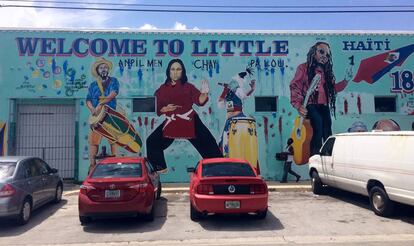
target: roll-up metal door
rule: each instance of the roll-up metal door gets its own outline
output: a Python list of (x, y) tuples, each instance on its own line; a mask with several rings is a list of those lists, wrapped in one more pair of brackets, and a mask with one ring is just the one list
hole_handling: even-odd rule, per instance
[(57, 168), (61, 177), (69, 179), (74, 178), (75, 168), (75, 114), (76, 110), (74, 105), (66, 105), (46, 104), (42, 105), (24, 104), (17, 104), (16, 135), (16, 155), (27, 155), (41, 157), (52, 167)]

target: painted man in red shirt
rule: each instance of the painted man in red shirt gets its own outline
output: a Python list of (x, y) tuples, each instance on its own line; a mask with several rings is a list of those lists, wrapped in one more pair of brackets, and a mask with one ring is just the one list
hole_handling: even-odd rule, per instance
[[(310, 145), (310, 156), (318, 153), (323, 141), (327, 139), (332, 133), (331, 124), (332, 126), (331, 115), (331, 110), (335, 114), (336, 93), (343, 91), (352, 77), (352, 67), (347, 69), (345, 75), (345, 79), (337, 83), (333, 71), (333, 67), (331, 51), (328, 43), (322, 42), (318, 42), (311, 47), (307, 55), (307, 59), (306, 63), (300, 64), (297, 68), (296, 73), (290, 84), (291, 98), (291, 103), (301, 116), (309, 118), (313, 131), (313, 136)], [(320, 74), (321, 79), (316, 89), (311, 95), (307, 105), (303, 105), (305, 97), (309, 88), (311, 82), (316, 74)]]
[(162, 124), (155, 129), (147, 139), (147, 153), (149, 161), (154, 165), (155, 169), (161, 172), (167, 172), (167, 167), (164, 154), (164, 150), (170, 146), (175, 139), (188, 139), (190, 142), (198, 151), (203, 158), (207, 158), (222, 157), (221, 152), (214, 138), (208, 129), (202, 122), (192, 106), (194, 104), (201, 106), (205, 105), (208, 100), (209, 86), (206, 80), (201, 81), (201, 91), (188, 81), (184, 64), (180, 59), (174, 59), (169, 62), (166, 72), (167, 80), (156, 90), (155, 95), (157, 102), (157, 113), (159, 116), (164, 115), (166, 118)]

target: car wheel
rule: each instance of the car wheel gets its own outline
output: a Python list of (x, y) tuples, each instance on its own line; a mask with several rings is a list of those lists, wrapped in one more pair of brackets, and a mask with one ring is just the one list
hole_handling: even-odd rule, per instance
[(266, 207), (266, 209), (257, 213), (256, 218), (259, 219), (264, 219), (266, 218), (268, 209)]
[(161, 181), (159, 181), (158, 186), (158, 188), (156, 198), (157, 200), (160, 199), (162, 190), (162, 186)]
[(56, 188), (55, 193), (54, 203), (58, 203), (62, 200), (63, 188), (62, 184), (59, 183)]
[(150, 213), (144, 215), (144, 220), (150, 222), (154, 221), (155, 215), (155, 205), (153, 202), (153, 205), (152, 205)]
[(389, 198), (386, 192), (383, 188), (378, 186), (375, 186), (370, 190), (369, 195), (371, 207), (375, 214), (380, 216), (387, 217), (393, 214), (394, 210), (394, 204)]
[(29, 198), (25, 198), (25, 200), (23, 201), (21, 209), (19, 214), (17, 218), (17, 224), (19, 225), (23, 225), (27, 224), (31, 217), (32, 207), (32, 206), (31, 202)]
[(323, 190), (323, 185), (321, 180), (317, 172), (318, 171), (313, 171), (311, 175), (311, 184), (312, 190), (314, 194), (318, 194), (318, 195), (322, 194)]
[(202, 213), (196, 210), (192, 204), (191, 203), (190, 201), (190, 217), (192, 221), (199, 221), (202, 217)]
[(82, 226), (83, 225), (90, 223), (92, 220), (92, 218), (88, 216), (79, 216), (79, 220)]

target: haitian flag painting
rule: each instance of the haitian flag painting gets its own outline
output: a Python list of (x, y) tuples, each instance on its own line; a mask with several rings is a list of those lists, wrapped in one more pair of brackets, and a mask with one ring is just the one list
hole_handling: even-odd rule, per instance
[(414, 44), (412, 44), (407, 46), (376, 55), (362, 60), (360, 64), (356, 75), (353, 80), (355, 82), (365, 81), (371, 84), (373, 84), (387, 73), (396, 66), (401, 66), (405, 61), (414, 51)]

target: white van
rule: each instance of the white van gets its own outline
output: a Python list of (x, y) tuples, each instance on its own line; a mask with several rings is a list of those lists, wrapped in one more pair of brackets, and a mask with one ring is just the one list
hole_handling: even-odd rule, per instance
[(400, 131), (396, 132), (377, 132), (347, 133), (334, 135), (327, 139), (320, 151), (319, 155), (312, 156), (309, 161), (309, 172), (311, 179), (312, 189), (315, 194), (321, 194), (325, 185), (326, 185), (369, 196), (372, 210), (378, 215), (383, 216), (390, 216), (394, 208), (393, 200), (394, 201), (414, 206), (414, 131)]

